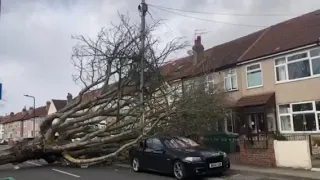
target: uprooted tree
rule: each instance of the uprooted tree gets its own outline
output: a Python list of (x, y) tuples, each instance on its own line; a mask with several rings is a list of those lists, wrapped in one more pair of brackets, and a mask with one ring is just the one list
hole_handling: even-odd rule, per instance
[[(182, 120), (192, 115), (195, 120), (201, 118), (195, 114), (189, 114), (193, 110), (188, 107), (194, 103), (196, 99), (207, 100), (205, 106), (214, 108), (218, 107), (218, 98), (209, 98), (204, 96), (217, 97), (217, 93), (201, 95), (202, 98), (182, 98), (182, 94), (176, 90), (182, 86), (166, 82), (166, 78), (161, 75), (161, 66), (170, 53), (186, 47), (186, 43), (182, 42), (180, 38), (174, 39), (161, 50), (157, 49), (160, 40), (151, 35), (160, 23), (149, 27), (145, 35), (146, 40), (144, 52), (141, 49), (140, 44), (141, 37), (138, 25), (128, 23), (129, 19), (124, 16), (120, 15), (121, 25), (113, 25), (111, 29), (102, 29), (95, 39), (79, 36), (72, 37), (79, 42), (73, 49), (72, 63), (80, 73), (74, 76), (76, 83), (80, 83), (83, 87), (76, 98), (64, 108), (53, 114), (48, 115), (40, 126), (41, 135), (31, 140), (22, 140), (9, 149), (0, 152), (0, 164), (17, 163), (32, 159), (43, 158), (52, 163), (58, 156), (71, 164), (83, 165), (91, 165), (105, 162), (113, 159), (136, 143), (141, 138), (161, 132), (169, 132), (183, 129), (183, 125), (187, 124)], [(140, 102), (140, 61), (144, 53), (144, 101)], [(214, 111), (204, 110), (199, 106), (193, 106), (194, 112), (202, 114)], [(202, 127), (204, 122), (192, 123), (193, 131), (197, 126)], [(216, 109), (214, 113), (222, 115), (222, 108)], [(201, 117), (208, 121), (210, 117)]]

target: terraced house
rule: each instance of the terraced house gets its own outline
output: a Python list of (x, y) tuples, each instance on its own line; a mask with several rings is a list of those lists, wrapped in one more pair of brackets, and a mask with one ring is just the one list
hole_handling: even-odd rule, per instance
[(65, 106), (67, 101), (65, 100), (52, 100), (47, 102), (45, 106), (39, 107), (34, 110), (31, 106), (29, 109), (23, 108), (21, 112), (16, 112), (18, 113), (11, 112), (10, 115), (4, 116), (2, 121), (0, 123), (3, 128), (3, 138), (4, 140), (13, 141), (19, 141), (23, 139), (30, 138), (41, 135), (40, 134), (40, 125), (44, 119), (48, 114), (56, 112), (56, 111), (61, 109)]
[(197, 37), (193, 49), (194, 55), (176, 60), (167, 64), (163, 68), (163, 72), (170, 80), (175, 81), (182, 82), (183, 86), (183, 93), (187, 92), (191, 85), (208, 90), (219, 84), (223, 84), (224, 91), (230, 95), (227, 105), (233, 110), (233, 118), (219, 125), (219, 130), (228, 131), (239, 132), (242, 126), (249, 126), (254, 134), (273, 132), (277, 130), (282, 133), (296, 134), (297, 133), (320, 133), (320, 98), (320, 9), (313, 12), (288, 20), (259, 31), (223, 44), (205, 50), (201, 43), (201, 37)]
[(1, 125), (2, 120), (3, 122), (4, 117), (0, 117), (0, 137), (0, 141), (3, 140), (4, 134), (4, 127), (2, 123)]

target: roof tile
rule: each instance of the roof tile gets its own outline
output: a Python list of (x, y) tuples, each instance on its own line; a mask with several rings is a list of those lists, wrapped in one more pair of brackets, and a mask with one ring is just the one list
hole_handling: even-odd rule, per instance
[[(200, 61), (196, 66), (193, 66), (192, 61), (192, 56), (185, 57), (169, 63), (162, 67), (166, 70), (161, 71), (167, 76), (169, 80), (173, 80), (191, 76), (194, 76), (211, 71), (216, 71), (236, 65), (238, 63), (273, 54), (307, 45), (316, 43), (320, 41), (320, 10), (318, 10), (313, 12), (288, 20), (253, 33), (211, 48), (204, 51), (204, 60)], [(183, 68), (178, 69), (181, 64), (185, 64)]]
[(57, 111), (58, 111), (65, 107), (67, 103), (67, 101), (65, 100), (60, 100), (52, 99), (52, 101)]

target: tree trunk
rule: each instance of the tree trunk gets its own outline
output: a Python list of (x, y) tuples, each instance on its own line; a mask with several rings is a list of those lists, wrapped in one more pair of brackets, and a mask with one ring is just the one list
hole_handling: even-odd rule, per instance
[(45, 157), (46, 153), (43, 152), (43, 150), (42, 139), (38, 138), (34, 138), (36, 139), (28, 140), (24, 140), (7, 149), (0, 151), (0, 165), (10, 163), (21, 163), (28, 160), (39, 159)]

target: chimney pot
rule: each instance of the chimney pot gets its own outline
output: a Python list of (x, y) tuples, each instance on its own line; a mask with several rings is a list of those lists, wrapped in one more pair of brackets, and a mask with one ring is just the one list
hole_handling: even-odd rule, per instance
[(202, 44), (201, 40), (201, 36), (197, 36), (195, 40), (194, 46), (192, 48), (193, 52), (194, 50), (193, 61), (193, 65), (195, 65), (203, 59), (204, 55), (204, 46)]
[(14, 114), (14, 112), (12, 112), (11, 111), (10, 116), (13, 116)]
[(72, 97), (73, 98), (71, 93), (68, 93), (67, 98), (67, 104), (68, 104), (72, 101)]
[(25, 106), (22, 110), (24, 112), (26, 112), (27, 111)]
[(51, 102), (49, 101), (47, 101), (46, 104), (46, 110), (48, 111), (50, 107)]
[(201, 36), (197, 36), (197, 40), (196, 38), (197, 42), (198, 43), (196, 44), (201, 45), (202, 41), (201, 43)]
[(31, 114), (32, 113), (34, 108), (33, 107), (29, 107), (29, 113)]

